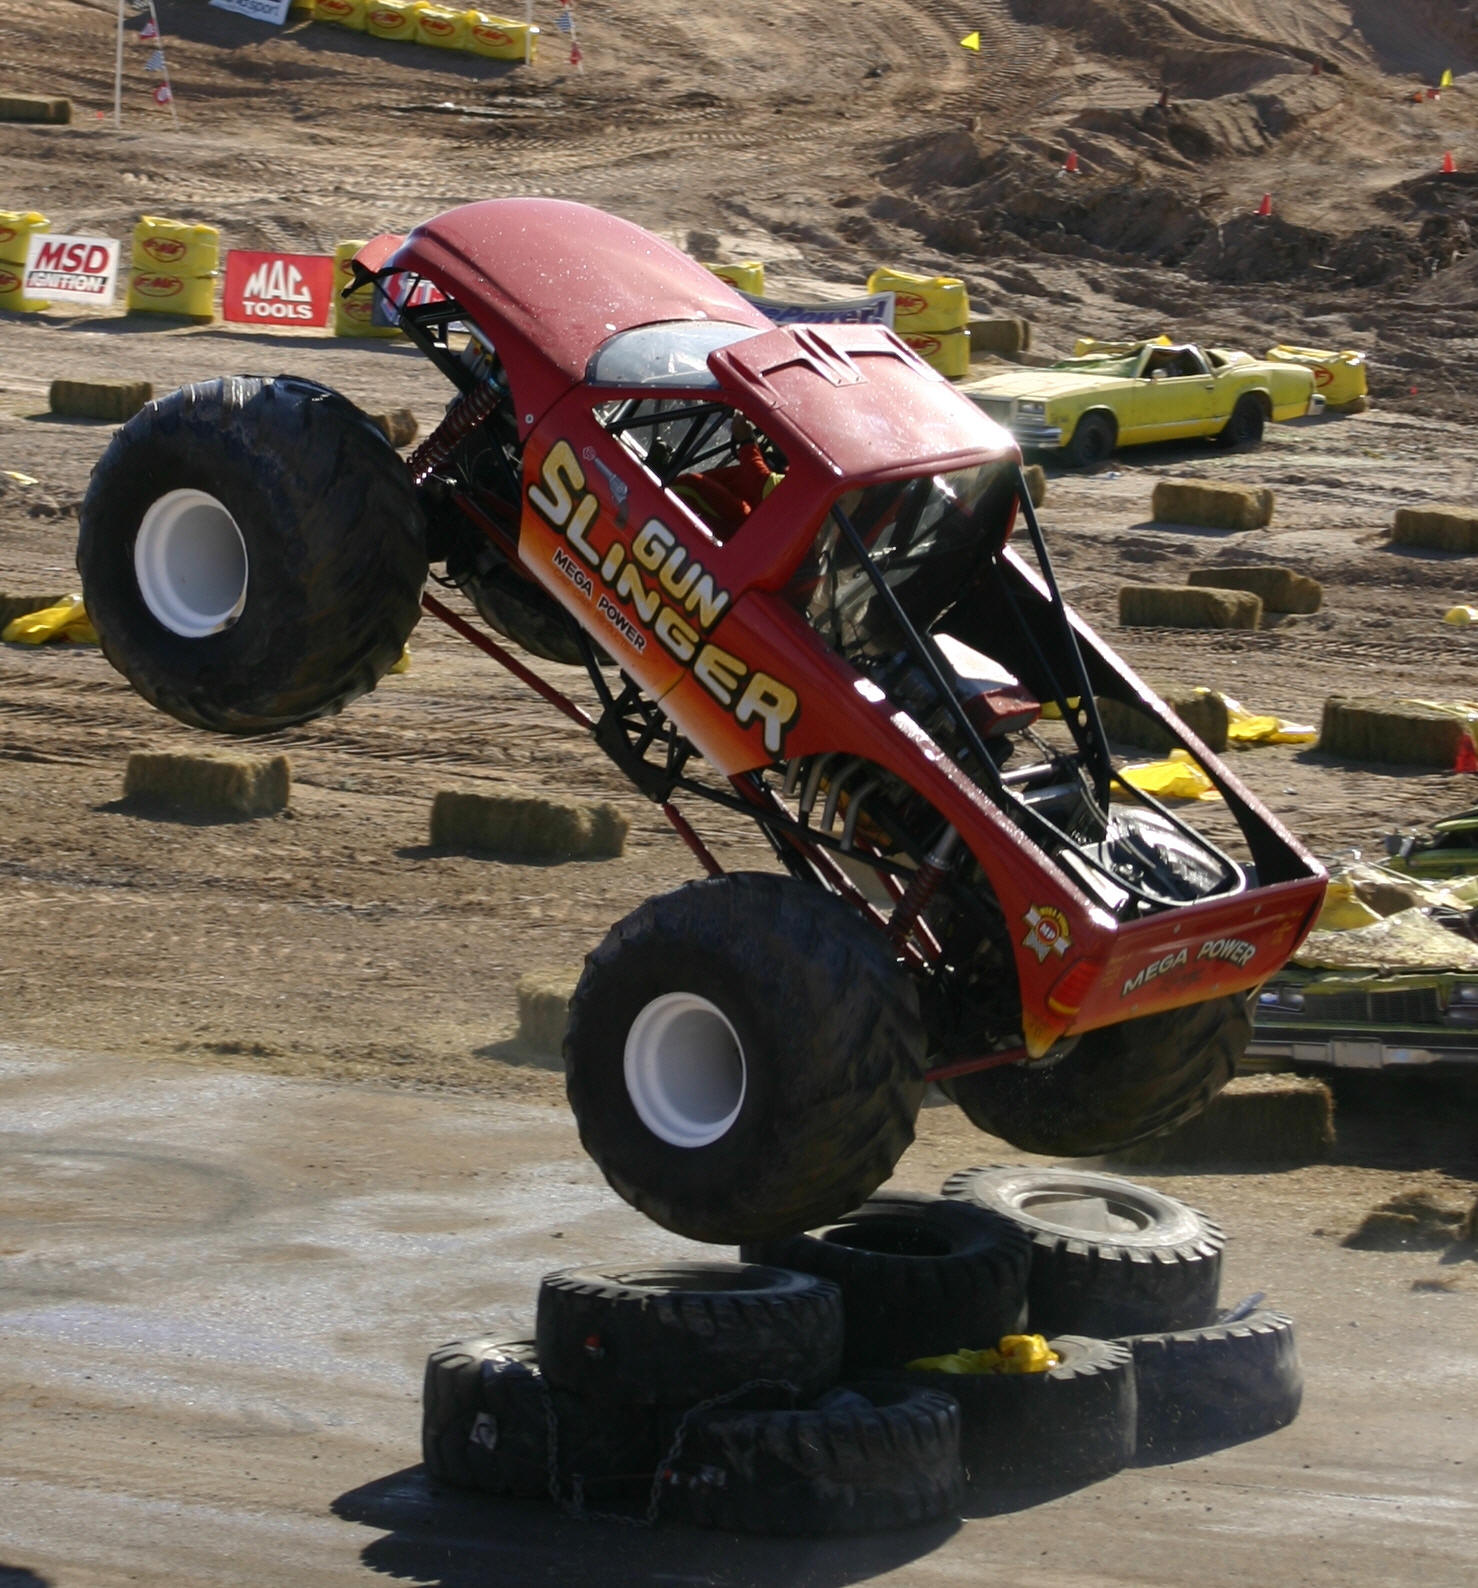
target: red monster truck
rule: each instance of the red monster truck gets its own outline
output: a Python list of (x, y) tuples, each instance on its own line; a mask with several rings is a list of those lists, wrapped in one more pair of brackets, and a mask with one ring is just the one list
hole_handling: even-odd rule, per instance
[[(469, 204), (365, 249), (356, 266), (457, 391), (442, 422), (406, 463), (348, 400), (307, 380), (236, 378), (188, 387), (151, 404), (119, 431), (95, 470), (82, 512), (78, 559), (88, 608), (110, 659), (150, 701), (188, 723), (231, 734), (263, 733), (341, 708), (390, 668), (423, 607), (474, 641), (579, 723), (672, 822), (710, 875), (635, 910), (589, 957), (573, 1001), (565, 1052), (569, 1096), (585, 1146), (618, 1193), (665, 1227), (708, 1241), (753, 1241), (839, 1216), (883, 1182), (908, 1144), (927, 1081), (936, 1079), (977, 1125), (1034, 1152), (1089, 1155), (1168, 1129), (1201, 1109), (1228, 1078), (1248, 1035), (1247, 995), (1291, 955), (1319, 906), (1325, 879), (1317, 863), (1062, 602), (1010, 437), (881, 327), (780, 327), (708, 271), (632, 224), (567, 202), (512, 199)], [(1094, 697), (1126, 700), (1168, 728), (1208, 771), (1241, 831), (1234, 856), (1116, 778)], [(703, 800), (760, 824), (785, 874), (726, 874), (676, 809), (674, 797)], [(430, 562), (470, 598), (490, 627), (540, 658), (584, 668), (599, 705), (593, 716), (422, 588)]]

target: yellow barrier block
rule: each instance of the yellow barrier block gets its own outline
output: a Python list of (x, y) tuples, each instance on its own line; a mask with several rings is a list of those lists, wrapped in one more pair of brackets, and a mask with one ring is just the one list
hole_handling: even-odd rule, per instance
[(1266, 358), (1271, 362), (1293, 364), (1311, 368), (1315, 376), (1315, 391), (1324, 398), (1330, 408), (1341, 408), (1367, 394), (1368, 386), (1365, 357), (1359, 352), (1320, 350), (1280, 344), (1267, 350)]
[(964, 328), (969, 322), (968, 294), (963, 282), (956, 278), (940, 276), (925, 277), (883, 267), (874, 271), (867, 280), (868, 293), (891, 292), (895, 294), (895, 329), (900, 333), (933, 333)]
[(740, 291), (755, 296), (763, 296), (765, 289), (765, 275), (763, 262), (757, 261), (745, 261), (732, 264), (724, 264), (705, 262), (705, 268)]
[(970, 367), (970, 338), (968, 328), (927, 333), (920, 333), (910, 330), (900, 330), (898, 334), (922, 358), (940, 373), (951, 379), (957, 379), (968, 375)]
[(22, 292), (22, 278), (30, 237), (50, 230), (50, 220), (38, 212), (0, 211), (0, 309), (16, 312), (35, 312), (49, 307), (49, 301), (25, 298)]
[(364, 247), (364, 239), (339, 242), (334, 251), (333, 308), (332, 330), (336, 337), (394, 337), (402, 334), (397, 327), (377, 326), (372, 323), (372, 288), (362, 288), (346, 299), (340, 295), (352, 279), (352, 260), (359, 250)]
[(428, 3), (417, 11), (415, 19), (415, 37), (417, 42), (430, 47), (465, 51), (469, 42), (471, 22), (476, 13)]
[(366, 12), (371, 0), (301, 0), (303, 8), (311, 11), (315, 20), (333, 23), (355, 31), (366, 31)]
[(426, 0), (372, 0), (366, 9), (366, 32), (376, 37), (414, 41), (416, 37), (416, 15)]
[(513, 60), (536, 59), (539, 30), (537, 26), (530, 28), (524, 22), (472, 11), (465, 48), (469, 53), (487, 58)]
[(214, 300), (215, 278), (211, 275), (189, 277), (155, 269), (135, 269), (131, 274), (127, 298), (127, 312), (160, 313), (183, 316), (202, 322), (214, 320)]
[(28, 298), (22, 293), (23, 265), (16, 263), (0, 262), (0, 310), (15, 312), (36, 312), (49, 307), (49, 301)]
[(133, 238), (133, 265), (135, 269), (160, 269), (179, 276), (192, 277), (207, 275), (217, 270), (220, 256), (220, 234), (216, 227), (143, 215), (135, 228)]

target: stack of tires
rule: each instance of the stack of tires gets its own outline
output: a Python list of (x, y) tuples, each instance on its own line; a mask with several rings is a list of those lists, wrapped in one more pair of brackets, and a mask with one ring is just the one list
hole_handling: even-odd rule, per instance
[[(1254, 1303), (1218, 1311), (1223, 1232), (1193, 1208), (1116, 1176), (1068, 1170), (989, 1167), (951, 1175), (939, 1197), (885, 1191), (829, 1226), (740, 1249), (740, 1263), (679, 1263), (641, 1270), (571, 1269), (544, 1278), (532, 1341), (464, 1340), (433, 1353), (427, 1365), (422, 1448), (430, 1475), (448, 1483), (590, 1510), (613, 1504), (729, 1531), (799, 1534), (858, 1532), (915, 1525), (954, 1513), (967, 1487), (1075, 1487), (1138, 1462), (1164, 1462), (1281, 1428), (1297, 1414), (1302, 1384), (1291, 1321)], [(1041, 1373), (958, 1373), (910, 1368), (915, 1361), (995, 1345), (1002, 1336), (1029, 1331), (1046, 1336), (1058, 1361)]]

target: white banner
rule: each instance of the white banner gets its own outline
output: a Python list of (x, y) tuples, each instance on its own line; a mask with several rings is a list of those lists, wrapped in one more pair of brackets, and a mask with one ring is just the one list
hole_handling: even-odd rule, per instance
[(831, 301), (823, 304), (799, 305), (740, 293), (751, 303), (778, 324), (880, 324), (892, 329), (894, 322), (895, 293), (883, 292), (852, 299)]
[(280, 27), (285, 23), (292, 0), (209, 0), (212, 6)]
[(121, 242), (114, 239), (41, 234), (35, 233), (29, 239), (22, 293), (49, 300), (105, 306), (113, 304)]

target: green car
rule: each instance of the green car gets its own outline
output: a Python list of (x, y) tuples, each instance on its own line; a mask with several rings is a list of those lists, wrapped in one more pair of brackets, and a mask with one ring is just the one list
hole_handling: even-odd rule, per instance
[(1315, 373), (1308, 367), (1257, 360), (1246, 353), (1156, 342), (1096, 344), (1092, 352), (1040, 369), (1002, 370), (962, 384), (958, 387), (991, 417), (1011, 431), (1023, 450), (1057, 450), (1071, 464), (1084, 468), (1105, 461), (1118, 446), (1209, 436), (1228, 446), (1250, 446), (1260, 441), (1266, 421), (1283, 421), (1322, 411), (1325, 401), (1315, 393)]

